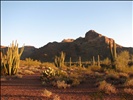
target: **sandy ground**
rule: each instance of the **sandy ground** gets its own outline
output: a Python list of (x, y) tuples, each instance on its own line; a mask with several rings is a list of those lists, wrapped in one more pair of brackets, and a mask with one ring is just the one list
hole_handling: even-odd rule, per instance
[[(54, 97), (57, 95), (61, 98), (59, 99), (61, 100), (133, 100), (133, 96), (129, 97), (131, 98), (125, 99), (127, 98), (123, 96), (111, 95), (103, 95), (100, 93), (98, 93), (97, 88), (94, 83), (95, 83), (95, 79), (91, 78), (84, 83), (76, 87), (73, 87), (65, 89), (58, 89), (57, 87), (49, 86), (45, 86), (41, 84), (40, 75), (41, 74), (37, 74), (33, 75), (26, 75), (21, 78), (8, 78), (5, 80), (1, 79), (1, 100), (60, 100), (58, 99)], [(52, 96), (51, 97), (47, 97), (43, 95), (42, 96), (42, 91), (46, 89), (52, 92)]]

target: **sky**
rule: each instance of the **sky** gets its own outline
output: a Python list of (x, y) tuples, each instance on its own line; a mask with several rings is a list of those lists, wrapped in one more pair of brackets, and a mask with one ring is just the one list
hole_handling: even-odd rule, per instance
[(34, 46), (37, 48), (39, 48), (45, 45), (50, 42), (54, 42), (55, 41), (60, 42), (64, 39), (71, 38), (71, 39), (75, 39), (79, 37), (85, 37), (85, 33), (90, 30), (94, 30), (99, 33), (100, 33), (105, 36), (112, 38), (119, 44), (126, 47), (133, 47), (133, 19), (132, 21), (133, 13), (133, 2), (131, 1), (1, 1), (1, 45), (8, 46), (14, 41), (17, 40), (17, 43), (18, 41), (20, 47), (24, 45), (27, 46), (27, 45)]

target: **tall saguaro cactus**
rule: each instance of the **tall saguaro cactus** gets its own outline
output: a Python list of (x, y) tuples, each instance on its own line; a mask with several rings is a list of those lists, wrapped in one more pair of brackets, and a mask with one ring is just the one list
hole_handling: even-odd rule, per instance
[(17, 74), (19, 66), (20, 60), (20, 58), (23, 52), (24, 48), (24, 45), (20, 50), (19, 52), (19, 50), (17, 40), (14, 45), (14, 40), (10, 46), (9, 46), (7, 51), (6, 54), (7, 55), (2, 55), (2, 64), (1, 64), (3, 68), (6, 75), (13, 75)]
[(79, 57), (79, 67), (83, 66), (82, 65), (81, 61), (81, 57)]
[(113, 41), (113, 46), (112, 46), (110, 41), (109, 43), (110, 51), (111, 57), (112, 67), (115, 68), (116, 66), (115, 62), (117, 57), (116, 48), (116, 44), (114, 40)]
[(95, 57), (93, 55), (92, 64), (93, 65), (95, 65)]
[(71, 57), (70, 56), (69, 65), (71, 68), (71, 64), (72, 62)]
[(99, 67), (100, 65), (100, 58), (98, 54), (98, 60), (97, 63)]

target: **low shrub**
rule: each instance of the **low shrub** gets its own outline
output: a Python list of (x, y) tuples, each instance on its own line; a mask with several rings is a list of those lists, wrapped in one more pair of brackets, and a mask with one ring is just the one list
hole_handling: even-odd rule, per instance
[(25, 70), (21, 73), (25, 75), (30, 75), (35, 74), (33, 71), (27, 70)]
[(133, 89), (127, 88), (125, 88), (124, 91), (125, 93), (133, 95)]
[(57, 83), (57, 87), (60, 88), (62, 88), (67, 89), (65, 88), (70, 87), (70, 84), (65, 83), (65, 81), (59, 81), (58, 79)]
[(43, 91), (42, 92), (42, 96), (49, 97), (52, 95), (52, 92), (51, 92), (46, 89)]
[(127, 82), (125, 84), (125, 86), (129, 86), (127, 87), (133, 86), (133, 79), (131, 79), (127, 80)]
[(101, 82), (100, 83), (100, 84), (98, 88), (99, 88), (99, 90), (104, 92), (108, 94), (115, 93), (113, 94), (117, 93), (116, 88), (112, 85), (106, 82), (107, 81), (103, 81)]

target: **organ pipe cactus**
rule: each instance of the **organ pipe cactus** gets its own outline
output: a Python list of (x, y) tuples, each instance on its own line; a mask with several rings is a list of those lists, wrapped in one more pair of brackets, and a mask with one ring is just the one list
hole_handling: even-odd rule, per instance
[(65, 57), (65, 53), (63, 52), (61, 52), (59, 57), (57, 56), (55, 56), (55, 60), (54, 63), (56, 67), (60, 68), (64, 66)]
[(6, 75), (13, 75), (17, 74), (19, 66), (20, 60), (20, 58), (23, 52), (24, 48), (24, 45), (20, 50), (19, 52), (19, 50), (17, 40), (14, 45), (14, 40), (10, 46), (9, 46), (7, 51), (5, 55), (2, 55), (2, 59), (1, 57), (2, 61), (1, 64), (3, 68)]

